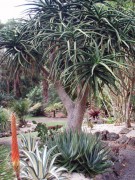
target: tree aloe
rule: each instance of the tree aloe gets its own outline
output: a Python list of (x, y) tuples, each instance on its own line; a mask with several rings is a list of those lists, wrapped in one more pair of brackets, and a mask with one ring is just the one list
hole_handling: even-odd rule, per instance
[(47, 80), (45, 88), (47, 90), (48, 85), (47, 81), (53, 83), (62, 102), (67, 110), (68, 118), (68, 128), (76, 129), (80, 130), (81, 128), (82, 122), (88, 95), (92, 90), (96, 91), (100, 83), (115, 86), (115, 82), (117, 79), (113, 71), (115, 68), (119, 68), (124, 65), (120, 61), (119, 56), (125, 56), (127, 54), (131, 56), (134, 54), (135, 24), (134, 13), (122, 8), (116, 8), (105, 2), (103, 3), (98, 0), (32, 0), (28, 2), (29, 7), (28, 12), (30, 19), (23, 24), (19, 29), (19, 36), (18, 40), (14, 45), (13, 41), (9, 46), (1, 34), (0, 48), (7, 48), (6, 54), (13, 59), (9, 62), (20, 64), (20, 65), (16, 67), (24, 66), (28, 68), (35, 66), (39, 68), (42, 73), (43, 77)]

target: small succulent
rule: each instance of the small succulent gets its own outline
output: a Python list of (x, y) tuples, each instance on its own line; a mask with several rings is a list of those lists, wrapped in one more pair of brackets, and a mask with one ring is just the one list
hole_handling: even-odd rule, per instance
[(60, 180), (64, 179), (66, 180), (66, 177), (64, 177), (63, 178), (62, 173), (66, 171), (66, 169), (62, 167), (58, 167), (54, 165), (56, 159), (59, 154), (52, 155), (52, 153), (56, 147), (54, 147), (48, 150), (46, 145), (41, 152), (39, 149), (38, 145), (36, 146), (36, 150), (35, 152), (24, 150), (23, 151), (23, 152), (26, 156), (28, 159), (28, 161), (25, 161), (21, 160), (21, 166), (22, 164), (21, 173), (21, 178), (24, 178), (32, 180), (50, 180), (55, 179)]

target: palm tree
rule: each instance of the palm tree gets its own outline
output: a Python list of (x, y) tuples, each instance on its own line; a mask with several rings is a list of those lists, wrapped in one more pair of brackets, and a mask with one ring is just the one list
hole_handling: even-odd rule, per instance
[[(81, 130), (81, 128), (83, 117), (88, 96), (92, 89), (96, 90), (101, 83), (103, 83), (110, 87), (111, 86), (115, 87), (115, 81), (119, 79), (114, 75), (114, 70), (124, 65), (120, 61), (120, 56), (125, 56), (125, 54), (134, 54), (135, 26), (134, 14), (127, 10), (121, 9), (120, 10), (113, 7), (108, 3), (101, 4), (99, 0), (36, 0), (32, 0), (27, 4), (31, 6), (28, 10), (29, 17), (31, 17), (28, 22), (24, 23), (22, 27), (24, 36), (20, 42), (26, 44), (19, 48), (19, 54), (21, 54), (22, 59), (20, 64), (24, 65), (24, 62), (30, 66), (31, 65), (36, 64), (42, 72), (45, 78), (53, 83), (61, 100), (66, 108), (68, 115), (68, 128)], [(12, 61), (15, 62), (14, 59), (18, 53), (18, 47), (14, 46), (15, 53), (9, 52), (12, 57)], [(7, 52), (12, 48), (1, 42), (0, 46), (6, 48), (7, 48)]]

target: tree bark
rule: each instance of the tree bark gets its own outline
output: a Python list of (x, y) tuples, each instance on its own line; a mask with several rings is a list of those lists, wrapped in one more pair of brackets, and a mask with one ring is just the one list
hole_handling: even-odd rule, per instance
[(57, 117), (56, 116), (56, 113), (54, 109), (53, 114), (53, 118)]
[(22, 97), (21, 96), (20, 83), (19, 74), (17, 73), (16, 77), (14, 79), (14, 96), (18, 98)]
[(126, 121), (126, 127), (129, 128), (131, 127), (130, 114), (130, 108), (131, 96), (131, 92), (129, 92), (129, 94), (127, 96), (126, 111), (125, 115)]
[(68, 116), (67, 117), (68, 121), (67, 119), (67, 130), (71, 130), (70, 129), (74, 130), (81, 131), (81, 128), (82, 124), (85, 111), (86, 107), (87, 98), (88, 94), (88, 89), (86, 89), (84, 94), (79, 95), (76, 101), (74, 103), (72, 100), (66, 92), (60, 82), (56, 82), (55, 85), (55, 87), (59, 96), (67, 111)]
[(85, 111), (86, 107), (86, 103), (85, 102), (81, 103), (81, 101), (77, 101), (75, 104), (74, 108), (71, 107), (69, 113), (68, 111), (67, 124), (67, 129), (78, 130), (76, 131), (81, 131), (82, 124)]

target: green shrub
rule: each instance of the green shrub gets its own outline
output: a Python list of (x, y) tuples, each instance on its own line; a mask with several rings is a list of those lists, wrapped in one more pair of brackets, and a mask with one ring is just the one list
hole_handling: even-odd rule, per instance
[(42, 103), (38, 102), (40, 103), (37, 103), (30, 107), (29, 110), (30, 115), (35, 116), (40, 116), (46, 114), (44, 112)]
[(4, 108), (0, 107), (0, 132), (4, 132), (8, 130), (9, 130), (10, 126), (9, 117), (10, 119), (10, 114), (9, 110), (8, 110)]
[[(35, 129), (38, 133), (38, 137), (39, 137), (42, 144), (46, 142), (46, 140), (47, 142), (49, 138), (53, 138), (53, 137), (58, 131), (58, 129), (62, 127), (61, 125), (51, 126), (47, 127), (45, 123), (38, 123)], [(34, 122), (33, 120), (34, 124), (36, 124), (35, 120)]]
[(87, 175), (91, 176), (102, 173), (106, 171), (111, 167), (112, 163), (108, 158), (109, 154), (109, 150), (99, 138), (95, 135), (89, 134), (84, 133), (86, 132), (81, 132), (81, 133), (69, 131), (70, 132), (65, 131), (64, 132), (54, 135), (53, 139), (49, 139), (47, 143), (48, 147), (50, 148), (56, 146), (54, 153), (61, 153), (61, 155), (57, 158), (56, 163), (58, 165), (63, 166), (68, 169), (68, 171), (72, 172), (75, 171), (81, 173), (87, 174)]
[(28, 113), (29, 105), (29, 101), (26, 99), (22, 100), (22, 99), (18, 100), (17, 100), (13, 102), (12, 101), (11, 108), (14, 112), (15, 112), (18, 117), (20, 123), (20, 127), (21, 126), (26, 124), (25, 117)]
[[(36, 151), (34, 152), (23, 150), (23, 152), (28, 160), (29, 161), (25, 161), (21, 160), (21, 166), (22, 164), (21, 173), (21, 178), (23, 178), (35, 180), (50, 180), (55, 179), (60, 180), (62, 179), (62, 175), (61, 175), (66, 169), (62, 167), (58, 167), (54, 165), (54, 163), (56, 159), (59, 155), (60, 154), (54, 154), (56, 155), (52, 156), (53, 150), (54, 152), (55, 147), (52, 148), (48, 150), (46, 145), (41, 152), (38, 147), (37, 145), (36, 147)], [(63, 176), (63, 180), (66, 180), (65, 176), (64, 178)]]
[(39, 102), (41, 103), (43, 99), (42, 92), (42, 88), (37, 86), (35, 87), (27, 94), (27, 98), (30, 100), (32, 105), (33, 105)]
[(8, 106), (10, 103), (14, 98), (12, 94), (1, 93), (0, 91), (0, 102), (1, 106), (5, 107), (9, 107)]
[(2, 145), (0, 145), (0, 180), (11, 180), (15, 179), (13, 177), (13, 172), (12, 165), (10, 163), (10, 159), (9, 154), (10, 150), (9, 150)]
[(57, 102), (57, 103), (50, 104), (45, 108), (45, 112), (53, 112), (53, 117), (55, 117), (56, 110), (61, 110), (63, 108), (63, 104), (61, 102)]
[(113, 117), (108, 117), (106, 123), (109, 124), (113, 124), (115, 121)]

